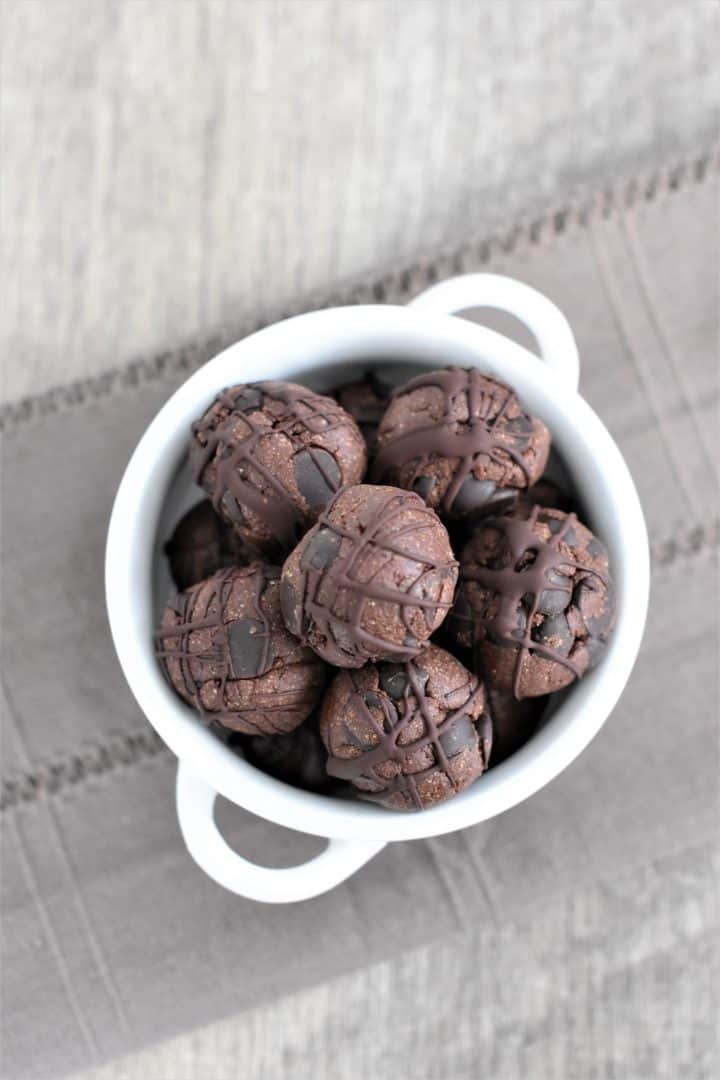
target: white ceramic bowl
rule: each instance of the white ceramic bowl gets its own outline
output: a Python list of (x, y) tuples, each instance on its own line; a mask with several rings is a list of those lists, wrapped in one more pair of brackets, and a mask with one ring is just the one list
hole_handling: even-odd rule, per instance
[[(187, 380), (155, 417), (137, 446), (118, 489), (109, 528), (106, 555), (106, 597), (116, 651), (130, 687), (150, 722), (178, 757), (177, 808), (184, 839), (193, 858), (216, 881), (239, 894), (271, 903), (305, 899), (330, 889), (351, 874), (389, 842), (432, 836), (474, 825), (509, 809), (549, 783), (584, 749), (611, 713), (628, 679), (640, 645), (648, 603), (649, 561), (646, 527), (634, 484), (621, 454), (603, 424), (577, 392), (578, 355), (567, 320), (547, 298), (519, 282), (495, 275), (479, 274), (452, 279), (430, 289), (408, 307), (367, 305), (308, 313), (268, 327), (226, 349)], [(267, 776), (227, 749), (166, 684), (152, 652), (157, 605), (165, 599), (162, 575), (158, 570), (159, 524), (179, 487), (189, 490), (185, 464), (190, 424), (222, 388), (233, 383), (270, 378), (295, 380), (324, 390), (372, 364), (396, 365), (401, 373), (447, 365), (476, 366), (512, 384), (527, 408), (546, 422), (581, 494), (591, 525), (608, 546), (617, 593), (617, 623), (603, 662), (568, 692), (540, 731), (523, 748), (454, 799), (418, 814), (394, 813), (374, 805), (306, 793)], [(251, 812), (289, 828), (330, 839), (326, 850), (302, 866), (271, 870), (249, 862), (228, 847), (214, 823), (213, 808), (217, 792)], [(519, 317), (534, 334), (542, 360), (510, 339), (450, 314), (473, 307), (494, 307)]]

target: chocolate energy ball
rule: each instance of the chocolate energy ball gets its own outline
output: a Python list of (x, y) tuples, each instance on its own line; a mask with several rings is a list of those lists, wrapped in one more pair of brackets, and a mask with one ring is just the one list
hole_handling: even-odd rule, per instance
[(452, 603), (458, 570), (447, 532), (435, 513), (415, 494), (389, 487), (356, 484), (339, 492), (283, 565), (281, 592), (282, 609), (288, 629), (335, 667), (358, 668), (370, 660), (385, 659), (403, 660), (414, 657), (445, 617)]
[(305, 790), (320, 793), (330, 793), (340, 785), (329, 776), (326, 770), (326, 752), (319, 734), (317, 717), (312, 716), (294, 730), (286, 734), (267, 736), (245, 736), (234, 733), (229, 738), (228, 745), (240, 751), (248, 762), (274, 778)]
[(600, 660), (614, 620), (614, 592), (608, 569), (608, 556), (604, 546), (574, 515), (522, 502), (512, 514), (487, 520), (478, 527), (462, 554), (459, 588), (451, 624), (462, 646), (475, 645), (488, 683), (512, 693), (518, 699), (543, 695), (561, 689), (580, 677)]
[(289, 551), (314, 520), (339, 487), (362, 480), (368, 460), (365, 442), (355, 422), (335, 400), (288, 382), (258, 382), (225, 389), (192, 429), (190, 459), (195, 479), (212, 499), (215, 508), (246, 543), (264, 552)]
[(391, 385), (383, 381), (380, 375), (374, 371), (369, 371), (359, 380), (343, 385), (335, 390), (334, 394), (341, 405), (355, 420), (368, 443), (372, 442), (387, 406), (392, 390)]
[(532, 503), (536, 503), (549, 508), (578, 512), (579, 506), (578, 501), (574, 493), (574, 485), (571, 476), (556, 449), (551, 447), (546, 467), (542, 476), (526, 493), (526, 497)]
[(546, 465), (551, 439), (545, 424), (525, 412), (512, 388), (474, 369), (447, 368), (415, 377), (394, 393), (377, 434), (372, 479), (418, 492), (427, 504), (446, 517), (455, 518), (505, 512), (516, 502), (517, 492), (525, 490), (539, 479)]
[(543, 477), (527, 491), (525, 498), (531, 504), (538, 504), (547, 508), (560, 509), (567, 513), (572, 508), (572, 500), (559, 489), (554, 482), (547, 480)]
[(532, 736), (536, 730), (547, 705), (548, 698), (544, 696), (525, 699), (519, 702), (511, 692), (501, 690), (486, 682), (485, 686), (488, 710), (492, 721), (493, 740), (489, 766), (491, 768), (507, 759), (524, 745)]
[(279, 569), (257, 561), (245, 567), (224, 568), (210, 578), (182, 592), (167, 605), (156, 638), (156, 654), (170, 684), (183, 699), (196, 708), (205, 721), (248, 734), (275, 734), (289, 732), (305, 720), (321, 698), (325, 677), (324, 665), (313, 651), (299, 643), (285, 628), (279, 605)]
[(209, 500), (203, 500), (186, 513), (176, 527), (164, 549), (168, 559), (173, 580), (179, 590), (183, 590), (209, 577), (221, 568), (234, 565), (247, 565), (252, 557), (232, 528), (216, 514)]
[(396, 810), (421, 810), (451, 798), (474, 782), (487, 768), (493, 735), (483, 685), (449, 653), (430, 645), (419, 656), (404, 663), (369, 664), (357, 671), (344, 671), (335, 677), (324, 699), (319, 728), (329, 755), (327, 770), (330, 775), (351, 782), (365, 798)]

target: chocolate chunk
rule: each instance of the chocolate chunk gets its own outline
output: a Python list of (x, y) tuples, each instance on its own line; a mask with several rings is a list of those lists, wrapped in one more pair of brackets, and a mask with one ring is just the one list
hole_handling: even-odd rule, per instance
[(408, 684), (406, 671), (404, 665), (392, 664), (385, 663), (380, 666), (379, 671), (380, 672), (379, 679), (381, 689), (390, 697), (398, 701), (402, 699)]
[(586, 643), (586, 647), (588, 658), (588, 670), (593, 669), (600, 661), (603, 657), (607, 649), (607, 643), (597, 638), (589, 638)]
[(454, 509), (458, 514), (463, 515), (485, 506), (497, 491), (497, 484), (492, 480), (478, 480), (471, 474), (465, 478), (460, 487), (454, 501)]
[(367, 691), (364, 695), (364, 699), (368, 708), (377, 710), (381, 713), (383, 726), (387, 731), (396, 725), (398, 718), (398, 712), (394, 704), (386, 698), (382, 697), (374, 691)]
[(237, 392), (232, 395), (233, 407), (236, 410), (246, 414), (262, 409), (264, 402), (264, 397), (262, 392), (256, 387), (249, 385), (240, 388)]
[(301, 614), (299, 596), (289, 580), (283, 579), (280, 586), (280, 602), (282, 615), (287, 628), (294, 634), (299, 637), (302, 632)]
[(221, 508), (227, 521), (234, 525), (241, 525), (245, 523), (245, 518), (242, 509), (232, 494), (228, 490), (222, 495)]
[(420, 476), (413, 481), (412, 490), (418, 494), (425, 500), (428, 498), (436, 484), (436, 480), (432, 477)]
[(476, 750), (478, 743), (478, 732), (474, 725), (469, 717), (462, 717), (458, 722), (449, 727), (448, 731), (442, 731), (439, 735), (439, 742), (446, 756), (450, 759), (464, 750)]
[(615, 609), (615, 591), (612, 582), (608, 581), (603, 588), (598, 588), (597, 583), (593, 582), (593, 587), (587, 579), (578, 591), (579, 601), (578, 605), (583, 616), (587, 630), (591, 637), (605, 640), (614, 623)]
[(317, 571), (326, 569), (334, 562), (340, 550), (341, 542), (341, 536), (326, 526), (319, 526), (308, 539), (303, 552), (301, 564), (301, 569), (305, 571), (313, 570)]
[(365, 704), (370, 708), (381, 709), (382, 707), (382, 700), (376, 692), (372, 691), (367, 691), (364, 695)]
[(346, 723), (344, 726), (344, 740), (347, 745), (363, 751), (369, 750), (371, 744), (366, 741), (366, 738), (362, 738), (357, 735), (354, 730), (349, 727)]
[(563, 656), (568, 656), (574, 643), (574, 638), (564, 614), (557, 614), (544, 618), (539, 626), (533, 628), (531, 636), (534, 641), (550, 644), (554, 653)]
[(335, 457), (323, 449), (312, 446), (297, 453), (293, 459), (295, 480), (299, 491), (311, 508), (323, 507), (341, 484), (341, 472)]
[(608, 555), (606, 547), (597, 537), (593, 537), (591, 541), (588, 543), (587, 550), (588, 554), (592, 556), (607, 559)]
[(533, 430), (533, 420), (527, 415), (521, 414), (516, 417), (506, 420), (503, 426), (503, 430), (511, 433), (515, 435), (525, 435), (529, 436)]
[(554, 615), (559, 614), (565, 611), (568, 605), (569, 598), (572, 592), (570, 584), (566, 578), (566, 588), (557, 587), (543, 590), (539, 596), (537, 606), (538, 611), (547, 615)]
[(246, 618), (237, 620), (228, 625), (228, 637), (231, 660), (232, 674), (237, 678), (255, 678), (269, 670), (273, 661), (273, 650), (267, 626), (259, 620)]
[(463, 521), (474, 524), (488, 517), (500, 516), (510, 512), (517, 505), (519, 494), (517, 490), (509, 488), (497, 488), (493, 495), (484, 503), (475, 508), (468, 511), (462, 517)]
[[(479, 737), (484, 760), (487, 766), (490, 760), (494, 739), (494, 727), (492, 713), (489, 707), (489, 699), (485, 709), (476, 722), (475, 727)], [(485, 685), (486, 697), (488, 693), (488, 689)]]

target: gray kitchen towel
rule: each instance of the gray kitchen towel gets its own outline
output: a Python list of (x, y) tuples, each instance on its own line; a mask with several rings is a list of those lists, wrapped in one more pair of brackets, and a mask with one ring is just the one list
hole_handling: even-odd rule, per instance
[[(301, 306), (372, 300), (402, 302), (448, 273), (484, 268), (514, 275), (546, 292), (569, 315), (583, 359), (581, 390), (608, 425), (635, 475), (648, 520), (653, 552), (653, 591), (646, 639), (630, 683), (613, 716), (587, 752), (549, 788), (491, 823), (434, 840), (393, 845), (332, 894), (289, 908), (261, 906), (227, 894), (202, 875), (184, 851), (173, 809), (174, 760), (139, 713), (118, 669), (106, 624), (102, 586), (103, 545), (112, 499), (127, 458), (148, 420), (185, 375), (226, 341), (252, 328), (237, 327), (212, 342), (56, 390), (2, 410), (2, 713), (2, 1077), (54, 1077), (483, 922), (486, 927), (542, 910), (552, 898), (713, 840), (715, 833), (717, 681), (718, 393), (720, 159), (709, 155), (571, 206), (500, 237)], [(269, 825), (235, 808), (221, 808), (226, 835), (252, 858), (281, 865), (302, 861), (320, 842)]]

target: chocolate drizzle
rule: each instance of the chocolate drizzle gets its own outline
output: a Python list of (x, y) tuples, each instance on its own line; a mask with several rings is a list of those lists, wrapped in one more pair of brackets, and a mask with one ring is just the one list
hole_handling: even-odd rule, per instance
[(515, 516), (499, 517), (487, 525), (504, 536), (510, 556), (508, 565), (500, 568), (481, 566), (463, 567), (462, 581), (473, 581), (499, 598), (496, 615), (481, 618), (469, 615), (477, 641), (488, 640), (517, 650), (513, 676), (513, 694), (518, 699), (522, 664), (526, 655), (538, 654), (567, 668), (575, 678), (580, 678), (585, 671), (573, 658), (533, 637), (535, 617), (541, 610), (552, 618), (569, 608), (573, 598), (575, 572), (594, 576), (607, 588), (609, 579), (596, 569), (578, 562), (558, 549), (564, 539), (567, 547), (573, 543), (573, 530), (579, 521), (572, 512), (562, 521), (555, 518), (549, 523), (552, 533), (547, 541), (540, 539), (533, 529), (543, 508), (534, 504), (527, 519)]
[[(416, 462), (414, 473), (403, 486), (422, 492), (422, 482), (430, 480), (422, 474), (432, 456), (456, 461), (452, 476), (440, 504), (442, 512), (464, 514), (477, 508), (493, 497), (497, 485), (492, 481), (471, 476), (479, 460), (495, 463), (505, 469), (516, 465), (522, 475), (522, 481), (510, 486), (527, 488), (534, 478), (529, 465), (532, 455), (532, 438), (541, 426), (527, 414), (520, 411), (516, 394), (511, 388), (474, 369), (451, 367), (418, 376), (394, 392), (393, 401), (426, 387), (439, 388), (444, 395), (444, 411), (441, 417), (394, 435), (381, 426), (372, 477), (376, 483), (409, 463)], [(520, 414), (510, 418), (507, 414), (511, 404)], [(467, 413), (467, 420), (456, 419), (463, 412)]]
[[(195, 481), (200, 484), (206, 467), (214, 460), (216, 467), (216, 477), (211, 496), (215, 509), (237, 525), (244, 524), (243, 508), (247, 507), (265, 522), (281, 546), (288, 549), (295, 544), (307, 524), (307, 514), (300, 503), (268, 466), (261, 461), (257, 451), (261, 441), (281, 434), (295, 443), (300, 433), (309, 433), (311, 437), (324, 436), (350, 421), (332, 401), (294, 384), (266, 381), (223, 391), (206, 415), (192, 425), (193, 441), (190, 457)], [(300, 446), (298, 453), (300, 475), (307, 475), (311, 497), (321, 488), (327, 489), (328, 496), (338, 489), (341, 480), (339, 464), (326, 448), (314, 446), (312, 442)], [(287, 407), (286, 412), (269, 426), (259, 423), (255, 415), (264, 409), (266, 398), (281, 402)], [(238, 435), (236, 430), (240, 416), (247, 429), (247, 435)], [(225, 419), (218, 419), (216, 410), (218, 406), (229, 414)], [(299, 486), (301, 498), (306, 497)]]
[[(359, 753), (351, 757), (329, 756), (327, 766), (328, 775), (357, 784), (365, 799), (385, 803), (397, 794), (414, 809), (421, 810), (428, 804), (420, 785), (435, 774), (443, 774), (451, 789), (448, 794), (455, 794), (468, 784), (460, 782), (451, 765), (452, 759), (465, 750), (481, 754), (480, 770), (487, 768), (491, 742), (490, 720), (486, 711), (476, 719), (477, 708), (484, 706), (484, 689), (472, 675), (468, 677), (466, 698), (461, 707), (446, 711), (441, 722), (437, 723), (429, 706), (427, 691), (428, 676), (419, 660), (410, 660), (401, 665), (379, 665), (381, 692), (369, 692), (357, 684), (360, 673), (346, 672), (343, 676), (351, 681), (353, 689), (348, 704), (348, 711), (357, 710), (364, 724), (377, 737), (371, 746), (358, 746), (356, 738), (346, 725), (345, 732), (347, 743), (358, 748)], [(427, 749), (431, 750), (433, 764), (419, 771), (406, 771), (409, 757)], [(407, 729), (419, 719), (422, 724), (423, 735), (404, 744), (400, 742)], [(377, 767), (395, 762), (398, 772), (390, 779), (379, 774)], [(383, 714), (380, 722), (373, 713), (371, 706)]]
[[(286, 671), (291, 664), (303, 664), (303, 658), (289, 654), (302, 651), (296, 643), (279, 655), (276, 646), (278, 635), (262, 601), (266, 586), (279, 578), (276, 568), (256, 562), (247, 567), (222, 569), (211, 578), (177, 595), (167, 606), (177, 621), (167, 622), (167, 614), (156, 634), (156, 655), (169, 682), (185, 700), (194, 706), (206, 723), (219, 723), (234, 727), (240, 718), (250, 731), (287, 731), (287, 724), (281, 722), (282, 715), (307, 705), (306, 713), (314, 705), (317, 695), (309, 695), (306, 679), (283, 684), (282, 694), (263, 691), (260, 684), (244, 703), (227, 694), (231, 685), (238, 682), (260, 680), (271, 671), (276, 660), (280, 658)], [(228, 607), (240, 577), (251, 598), (254, 617), (227, 618)], [(197, 634), (209, 630), (209, 645), (198, 648)], [(202, 696), (209, 688), (211, 705)], [(278, 634), (290, 638), (281, 625)], [(273, 714), (281, 719), (277, 724), (272, 721)], [(316, 659), (310, 653), (306, 664)], [(313, 665), (321, 669), (320, 661)]]
[[(437, 542), (438, 530), (445, 531), (436, 514), (415, 494), (396, 489), (369, 487), (370, 496), (348, 523), (337, 509), (339, 499), (358, 489), (344, 488), (322, 512), (317, 523), (301, 542), (299, 564), (299, 589), (293, 587), (285, 570), (281, 587), (281, 603), (288, 628), (318, 650), (325, 659), (340, 666), (358, 666), (367, 660), (391, 656), (401, 659), (416, 656), (423, 645), (409, 619), (419, 608), (425, 613), (426, 639), (434, 631), (439, 615), (451, 609), (452, 601), (439, 599), (448, 583), (452, 591), (458, 571), (447, 542), (447, 556), (440, 558), (431, 553)], [(395, 605), (406, 632), (403, 643), (393, 643), (370, 632), (364, 624), (366, 605), (383, 603)], [(386, 557), (381, 570), (397, 556), (399, 574), (408, 575), (407, 563), (415, 564), (417, 571), (404, 587), (378, 580), (379, 569), (368, 573), (367, 563), (378, 553)], [(407, 524), (398, 526), (398, 519), (410, 510), (413, 516)], [(426, 530), (429, 534), (427, 547), (418, 542)], [(406, 537), (416, 541), (411, 547), (402, 543)], [(318, 647), (318, 638), (323, 639), (323, 648)]]

